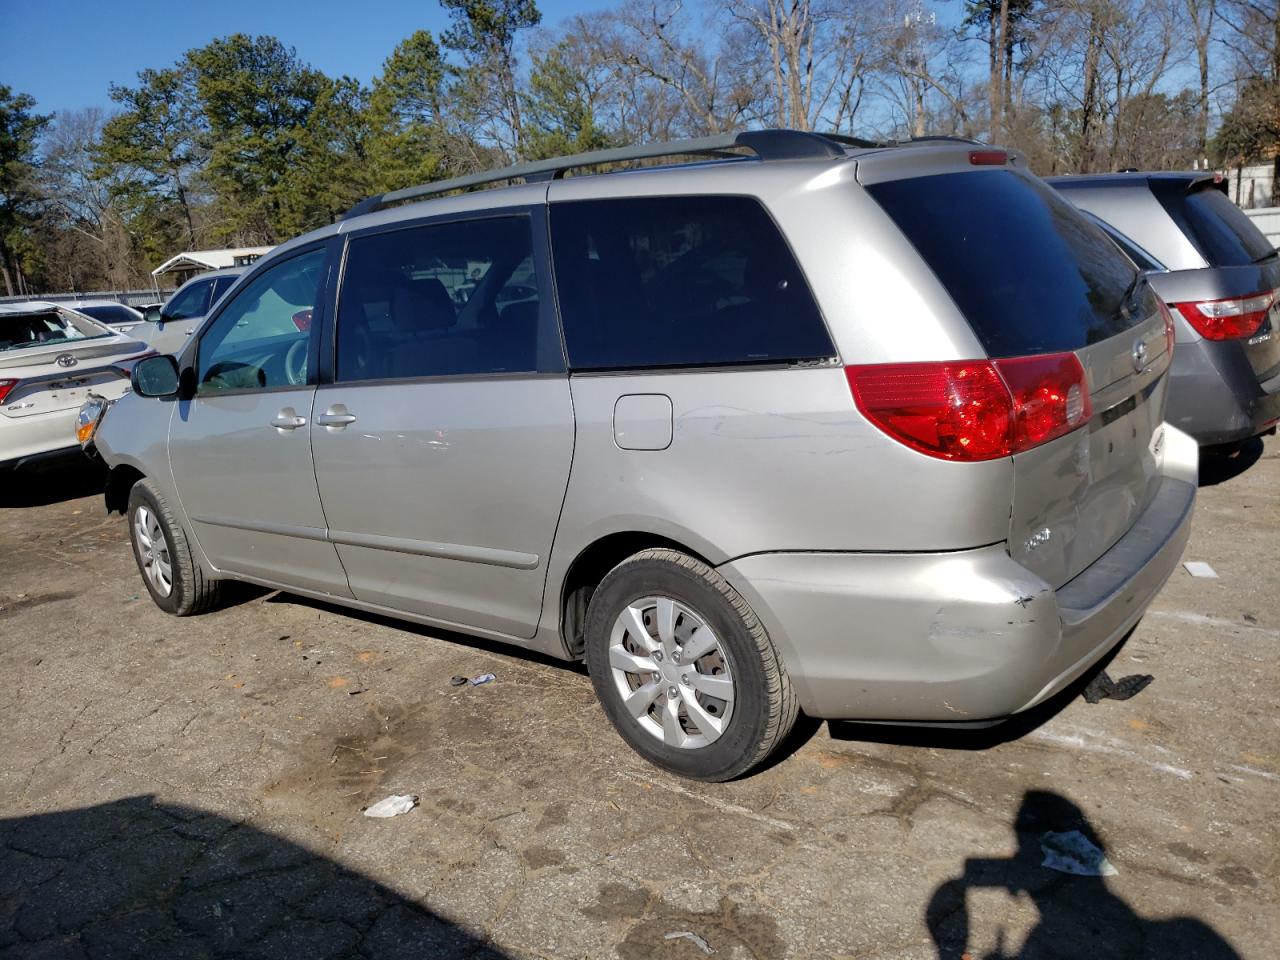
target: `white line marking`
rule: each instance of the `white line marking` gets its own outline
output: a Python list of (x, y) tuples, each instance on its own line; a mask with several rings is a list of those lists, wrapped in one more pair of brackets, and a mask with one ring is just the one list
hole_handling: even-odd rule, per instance
[(1234, 765), (1228, 765), (1230, 769), (1242, 773), (1274, 781), (1280, 782), (1280, 774), (1268, 771), (1260, 770), (1256, 768), (1244, 765)]
[(1158, 771), (1168, 773), (1184, 780), (1194, 779), (1194, 773), (1187, 769), (1149, 759), (1141, 754), (1121, 746), (1091, 741), (1082, 736), (1076, 735), (1055, 734), (1039, 728), (1027, 734), (1024, 739), (1041, 741), (1061, 746), (1074, 748), (1088, 752), (1121, 757), (1138, 762)]
[(1178, 620), (1184, 622), (1198, 625), (1249, 631), (1275, 638), (1280, 638), (1280, 630), (1246, 624), (1193, 612), (1183, 611), (1148, 610), (1146, 616)]
[(699, 801), (728, 813), (745, 817), (781, 830), (792, 831), (796, 830), (796, 825), (758, 813), (747, 808), (712, 797), (705, 796), (676, 784), (646, 777), (640, 774), (619, 770), (618, 776), (633, 782), (667, 790), (691, 799)]

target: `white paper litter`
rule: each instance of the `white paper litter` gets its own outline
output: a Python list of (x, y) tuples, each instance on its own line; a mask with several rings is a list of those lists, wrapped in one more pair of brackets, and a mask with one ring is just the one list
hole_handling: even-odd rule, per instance
[(1112, 876), (1118, 873), (1117, 869), (1108, 861), (1103, 852), (1078, 830), (1059, 833), (1051, 831), (1042, 836), (1040, 843), (1044, 858), (1042, 866), (1067, 874), (1083, 876)]
[(374, 818), (390, 818), (407, 812), (416, 806), (419, 798), (413, 795), (391, 795), (363, 810), (364, 816)]
[(710, 955), (716, 952), (705, 939), (690, 931), (673, 931), (665, 935), (664, 939), (668, 940), (683, 939), (687, 939), (691, 941), (706, 954)]
[(1200, 561), (1186, 561), (1183, 565), (1189, 574), (1194, 577), (1209, 578), (1218, 578), (1218, 575), (1209, 563)]

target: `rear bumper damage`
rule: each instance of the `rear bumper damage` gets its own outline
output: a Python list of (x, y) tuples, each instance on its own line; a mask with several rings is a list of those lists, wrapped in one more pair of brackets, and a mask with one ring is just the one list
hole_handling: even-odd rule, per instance
[(1190, 437), (1166, 425), (1164, 477), (1156, 497), (1123, 538), (1075, 578), (1057, 589), (1010, 558), (1005, 544), (939, 554), (771, 553), (742, 557), (718, 568), (752, 605), (778, 647), (806, 713), (819, 718), (933, 723), (996, 720), (1030, 708), (1063, 689), (1111, 650), (1129, 632), (1176, 567), (1189, 535), (1196, 490), (1197, 445)]

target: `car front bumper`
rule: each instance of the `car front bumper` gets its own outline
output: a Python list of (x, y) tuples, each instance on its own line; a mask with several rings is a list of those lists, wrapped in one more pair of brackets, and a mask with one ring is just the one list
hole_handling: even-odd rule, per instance
[(1076, 577), (1057, 590), (1009, 557), (1004, 544), (938, 554), (832, 553), (764, 553), (741, 558), (720, 566), (720, 571), (751, 604), (775, 642), (806, 713), (817, 718), (932, 723), (1000, 719), (1032, 707), (1064, 688), (1110, 651), (1129, 632), (1176, 567), (1189, 535), (1196, 490), (1197, 448), (1193, 439), (1166, 424), (1165, 474), (1156, 497), (1123, 538)]

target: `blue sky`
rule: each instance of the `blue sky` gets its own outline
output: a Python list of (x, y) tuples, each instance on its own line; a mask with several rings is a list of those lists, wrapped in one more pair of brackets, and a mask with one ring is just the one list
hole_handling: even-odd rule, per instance
[[(0, 83), (36, 97), (41, 112), (109, 105), (109, 84), (131, 84), (140, 68), (169, 66), (187, 50), (229, 33), (270, 34), (295, 47), (304, 60), (331, 75), (347, 74), (368, 82), (398, 42), (420, 27), (438, 34), (448, 23), (447, 13), (433, 0), (195, 0), (0, 0)], [(553, 24), (576, 12), (607, 7), (610, 0), (538, 0), (545, 24)]]

